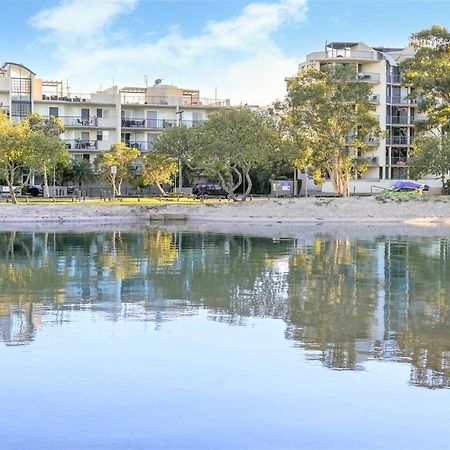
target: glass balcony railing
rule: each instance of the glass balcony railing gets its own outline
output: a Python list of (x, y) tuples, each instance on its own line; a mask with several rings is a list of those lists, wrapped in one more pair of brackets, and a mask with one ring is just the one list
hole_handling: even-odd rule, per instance
[(345, 49), (327, 49), (326, 54), (326, 58), (332, 58), (355, 59), (361, 59), (374, 60), (378, 59), (377, 53), (372, 51), (353, 50)]
[(379, 83), (380, 81), (380, 76), (378, 73), (364, 72), (359, 72), (357, 75), (357, 79), (360, 81), (364, 81), (368, 82)]
[(77, 150), (81, 149), (86, 150), (97, 150), (98, 148), (98, 141), (96, 140), (74, 139), (72, 140), (64, 140), (65, 145), (67, 149), (72, 150)]
[(140, 128), (161, 129), (170, 128), (176, 126), (177, 120), (167, 119), (130, 118), (122, 118), (121, 123), (123, 128)]
[(387, 137), (386, 140), (386, 145), (411, 145), (411, 139), (410, 137), (402, 136), (396, 136), (392, 137)]
[(393, 125), (413, 125), (415, 120), (415, 118), (414, 117), (400, 116), (387, 116), (386, 120), (386, 124)]
[[(58, 118), (62, 121), (64, 126), (67, 127), (97, 127), (98, 125), (98, 121), (97, 117), (92, 117), (72, 116), (59, 116)], [(46, 116), (47, 119), (50, 116)]]
[(403, 166), (407, 165), (409, 158), (403, 156), (397, 157), (394, 156), (390, 158), (390, 165), (394, 165)]
[(412, 99), (402, 96), (388, 96), (387, 99), (387, 103), (394, 104), (416, 104), (417, 102), (417, 100), (416, 99)]

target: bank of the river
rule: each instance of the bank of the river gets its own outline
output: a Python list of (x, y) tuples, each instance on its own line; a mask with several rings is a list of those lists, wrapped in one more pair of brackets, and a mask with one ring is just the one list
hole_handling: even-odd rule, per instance
[(391, 199), (381, 199), (373, 197), (358, 197), (342, 199), (323, 198), (264, 199), (242, 202), (211, 201), (186, 204), (177, 203), (145, 205), (139, 204), (95, 204), (83, 203), (59, 204), (39, 203), (14, 205), (10, 204), (0, 204), (0, 224), (25, 223), (61, 223), (96, 224), (145, 222), (151, 218), (157, 219), (163, 216), (167, 219), (175, 215), (192, 222), (265, 223), (334, 223), (338, 224), (363, 223), (369, 224), (386, 223), (404, 223), (421, 225), (428, 224), (450, 225), (450, 201), (443, 197), (425, 197), (421, 199), (410, 198), (405, 196)]

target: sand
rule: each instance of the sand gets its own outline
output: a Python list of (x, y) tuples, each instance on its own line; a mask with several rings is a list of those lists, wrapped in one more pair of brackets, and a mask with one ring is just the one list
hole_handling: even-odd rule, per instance
[[(242, 203), (218, 202), (187, 204), (135, 205), (87, 204), (0, 204), (0, 231), (50, 232), (151, 231), (178, 232), (205, 232), (226, 233), (282, 239), (288, 238), (309, 239), (319, 236), (364, 239), (373, 239), (378, 237), (409, 236), (417, 237), (450, 236), (450, 199), (434, 198), (419, 200), (378, 200), (373, 197), (355, 197), (346, 199), (297, 198), (293, 199), (259, 199)], [(172, 217), (180, 214), (187, 219), (182, 221), (160, 220), (150, 220), (150, 217)]]
[(72, 204), (0, 204), (0, 225), (34, 223), (59, 224), (68, 223), (94, 226), (104, 224), (132, 224), (149, 222), (150, 217), (157, 218), (162, 215), (166, 218), (176, 215), (185, 216), (188, 222), (202, 223), (255, 224), (360, 224), (408, 224), (418, 226), (450, 226), (450, 199), (439, 197), (424, 197), (418, 200), (407, 196), (391, 199), (378, 199), (374, 197), (329, 198), (259, 199), (243, 202), (218, 201), (188, 204), (127, 205), (93, 204), (86, 203)]

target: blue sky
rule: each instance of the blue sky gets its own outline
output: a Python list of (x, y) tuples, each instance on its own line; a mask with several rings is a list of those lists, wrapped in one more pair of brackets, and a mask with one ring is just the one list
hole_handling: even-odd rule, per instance
[(18, 1), (0, 0), (2, 15), (2, 39), (0, 45), (0, 61), (20, 62), (31, 69), (41, 78), (67, 80), (73, 92), (85, 92), (111, 86), (113, 81), (120, 86), (144, 86), (144, 75), (151, 82), (157, 78), (182, 87), (200, 89), (202, 96), (213, 97), (216, 87), (219, 98), (231, 98), (234, 103), (266, 104), (284, 95), (284, 78), (295, 72), (297, 64), (310, 52), (323, 49), (325, 41), (362, 41), (375, 46), (405, 46), (412, 32), (437, 24), (450, 27), (450, 1), (292, 0), (197, 0), (110, 0)]

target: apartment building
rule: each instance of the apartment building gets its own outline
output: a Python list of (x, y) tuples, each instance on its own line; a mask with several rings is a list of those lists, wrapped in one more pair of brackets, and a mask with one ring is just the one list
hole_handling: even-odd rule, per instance
[(87, 94), (74, 93), (61, 81), (38, 79), (36, 74), (22, 64), (7, 62), (0, 68), (0, 108), (14, 121), (19, 121), (31, 113), (37, 113), (45, 117), (53, 116), (60, 118), (66, 129), (62, 137), (72, 158), (93, 161), (99, 152), (107, 150), (116, 142), (121, 141), (144, 152), (151, 150), (157, 134), (167, 128), (179, 125), (192, 126), (206, 120), (209, 112), (231, 105), (229, 100), (208, 99), (200, 97), (199, 90), (181, 88), (171, 85), (165, 85), (158, 78), (152, 86), (119, 88), (115, 86)]
[[(326, 44), (324, 50), (307, 54), (306, 61), (299, 64), (299, 72), (309, 67), (319, 68), (329, 64), (352, 65), (355, 69), (355, 77), (359, 80), (370, 84), (372, 89), (370, 100), (377, 107), (374, 113), (378, 117), (384, 137), (379, 139), (371, 139), (369, 143), (372, 147), (372, 151), (367, 154), (369, 162), (368, 170), (351, 182), (351, 192), (359, 193), (376, 191), (378, 187), (390, 187), (395, 180), (408, 178), (408, 164), (411, 152), (411, 146), (415, 133), (414, 122), (421, 118), (414, 100), (407, 98), (411, 91), (411, 87), (404, 84), (398, 64), (414, 55), (414, 48), (395, 48), (371, 47), (361, 42), (331, 42)], [(423, 182), (433, 187), (439, 187), (440, 183), (431, 176), (424, 178)], [(330, 181), (326, 181), (321, 187), (323, 192), (334, 192)]]

